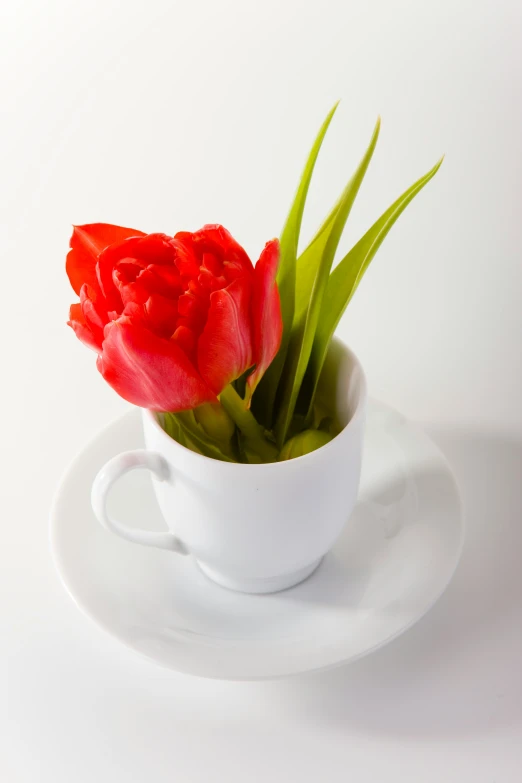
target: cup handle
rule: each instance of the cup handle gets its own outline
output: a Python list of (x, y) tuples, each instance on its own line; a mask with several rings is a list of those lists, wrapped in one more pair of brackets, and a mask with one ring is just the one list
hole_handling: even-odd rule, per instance
[(176, 536), (169, 532), (155, 532), (132, 528), (112, 517), (108, 512), (106, 507), (108, 494), (113, 484), (122, 476), (130, 471), (141, 468), (145, 468), (151, 471), (159, 481), (163, 481), (169, 478), (170, 473), (168, 463), (159, 453), (142, 449), (122, 453), (107, 462), (97, 475), (93, 483), (91, 494), (92, 507), (98, 520), (106, 529), (131, 542), (170, 550), (184, 555), (188, 554), (188, 550)]

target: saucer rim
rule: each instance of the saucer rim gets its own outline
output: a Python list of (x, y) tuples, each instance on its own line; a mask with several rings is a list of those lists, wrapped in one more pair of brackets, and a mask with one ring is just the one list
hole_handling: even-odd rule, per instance
[[(171, 665), (135, 647), (115, 631), (113, 626), (101, 619), (75, 594), (65, 575), (67, 570), (59, 551), (57, 526), (58, 510), (70, 477), (74, 475), (85, 454), (113, 427), (127, 418), (136, 417), (137, 411), (132, 408), (100, 428), (76, 453), (60, 477), (50, 508), (48, 537), (51, 556), (60, 581), (75, 605), (95, 625), (138, 657), (164, 669), (170, 671), (211, 680), (246, 682), (278, 680), (332, 670), (355, 662), (378, 651), (408, 631), (429, 613), (446, 591), (453, 579), (462, 557), (466, 539), (467, 521), (466, 511), (461, 492), (450, 463), (446, 456), (439, 446), (423, 428), (408, 419), (392, 407), (373, 398), (367, 398), (368, 412), (380, 412), (393, 414), (406, 424), (416, 435), (428, 441), (445, 469), (452, 485), (458, 514), (460, 535), (453, 556), (453, 561), (447, 577), (430, 602), (425, 605), (419, 613), (403, 626), (377, 643), (345, 658), (319, 666), (306, 665), (300, 669), (297, 657), (296, 664), (290, 669), (276, 673), (258, 674), (230, 675), (209, 670), (208, 672), (194, 671), (183, 665)], [(226, 589), (216, 584), (216, 589)]]

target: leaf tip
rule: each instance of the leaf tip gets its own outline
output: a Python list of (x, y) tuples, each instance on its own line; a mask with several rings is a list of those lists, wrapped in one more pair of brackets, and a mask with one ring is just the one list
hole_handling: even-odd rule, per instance
[(445, 154), (443, 154), (440, 159), (439, 159), (435, 165), (432, 170), (434, 175), (437, 171), (438, 171), (442, 164), (445, 158)]
[(333, 117), (340, 103), (341, 99), (338, 99), (334, 104), (327, 116), (325, 123), (329, 123)]
[(379, 115), (378, 114), (377, 118), (372, 136), (372, 139), (370, 145), (371, 146), (375, 147), (377, 140), (378, 139), (381, 127), (381, 116)]

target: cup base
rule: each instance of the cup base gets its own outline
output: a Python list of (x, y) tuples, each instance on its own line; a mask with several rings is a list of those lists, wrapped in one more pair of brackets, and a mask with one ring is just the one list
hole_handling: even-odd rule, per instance
[(267, 578), (255, 578), (237, 579), (229, 576), (197, 560), (196, 561), (200, 569), (210, 580), (223, 587), (233, 591), (251, 594), (264, 594), (278, 592), (287, 589), (296, 585), (308, 578), (319, 566), (323, 558), (322, 557), (305, 567), (291, 573)]

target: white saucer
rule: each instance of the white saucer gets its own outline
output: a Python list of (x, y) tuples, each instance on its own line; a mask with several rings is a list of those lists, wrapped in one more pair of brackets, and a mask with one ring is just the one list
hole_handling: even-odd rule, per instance
[[(95, 622), (132, 649), (163, 665), (181, 672), (213, 678), (238, 680), (272, 678), (327, 668), (367, 655), (405, 631), (424, 615), (445, 590), (457, 566), (463, 544), (463, 523), (457, 487), (445, 459), (430, 439), (395, 412), (380, 404), (372, 403), (369, 408), (360, 496), (358, 505), (337, 545), (306, 582), (282, 593), (253, 596), (231, 592), (209, 581), (190, 558), (129, 543), (102, 529), (90, 508), (90, 486), (99, 466), (118, 452), (143, 446), (139, 411), (132, 411), (98, 434), (72, 463), (58, 490), (51, 514), (51, 545), (56, 565), (65, 586), (79, 607)], [(164, 527), (147, 474), (139, 472), (123, 479), (110, 496), (114, 514), (139, 526), (160, 530)]]

